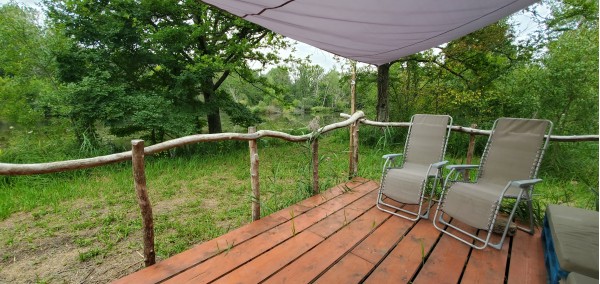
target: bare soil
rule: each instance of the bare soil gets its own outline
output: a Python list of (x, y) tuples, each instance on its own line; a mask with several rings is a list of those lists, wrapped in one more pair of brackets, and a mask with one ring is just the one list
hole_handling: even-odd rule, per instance
[(65, 221), (61, 222), (51, 216), (47, 217), (37, 218), (32, 213), (18, 213), (0, 222), (0, 258), (0, 283), (105, 283), (136, 271), (143, 267), (142, 247), (132, 249), (132, 244), (141, 243), (141, 231), (133, 232), (115, 244), (113, 248), (103, 255), (99, 255), (86, 261), (80, 260), (80, 254), (85, 253), (95, 248), (95, 244), (84, 247), (77, 244), (76, 239), (93, 239), (98, 233), (98, 228), (89, 228), (74, 232), (65, 228), (69, 226)]

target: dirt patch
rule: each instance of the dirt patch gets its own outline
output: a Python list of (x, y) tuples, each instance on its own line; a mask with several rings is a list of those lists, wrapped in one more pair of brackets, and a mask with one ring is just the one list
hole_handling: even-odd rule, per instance
[[(110, 250), (100, 249), (106, 241), (102, 239), (100, 226), (85, 227), (87, 219), (92, 218), (86, 215), (96, 215), (99, 220), (107, 220), (112, 208), (103, 208), (96, 211), (87, 213), (78, 220), (69, 220), (60, 214), (50, 213), (46, 214), (44, 210), (38, 210), (31, 213), (17, 213), (0, 222), (0, 283), (105, 283), (136, 271), (143, 267), (142, 248), (139, 244), (141, 239), (141, 231), (133, 231), (126, 236), (118, 236), (118, 241), (112, 242)], [(83, 260), (81, 256), (91, 252), (94, 257)], [(89, 208), (88, 204), (81, 204), (69, 208)], [(107, 234), (107, 238), (116, 237), (111, 234)]]

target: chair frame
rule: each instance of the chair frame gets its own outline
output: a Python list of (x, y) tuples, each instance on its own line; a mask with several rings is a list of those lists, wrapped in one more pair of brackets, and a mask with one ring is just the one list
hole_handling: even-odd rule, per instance
[[(521, 200), (526, 199), (529, 213), (529, 228), (526, 228), (518, 226), (519, 229), (533, 235), (535, 231), (534, 225), (532, 200), (534, 185), (543, 180), (536, 178), (545, 152), (548, 146), (553, 127), (553, 123), (548, 120), (548, 125), (545, 132), (543, 146), (540, 148), (538, 157), (534, 164), (535, 168), (530, 179), (508, 181), (498, 198), (498, 202), (494, 212), (492, 220), (487, 229), (488, 232), (485, 238), (481, 238), (458, 227), (443, 219), (444, 212), (441, 210), (445, 195), (449, 189), (449, 182), (463, 182), (457, 178), (462, 174), (464, 178), (466, 170), (473, 169), (479, 170), (481, 166), (485, 164), (494, 131), (495, 131), (497, 122), (501, 119), (497, 119), (494, 124), (482, 156), (481, 165), (450, 165), (445, 168), (450, 170), (444, 182), (440, 199), (440, 205), (436, 210), (433, 223), (436, 228), (446, 234), (476, 249), (483, 249), (488, 245), (499, 250), (501, 249), (509, 229), (512, 220)], [(502, 203), (506, 199), (515, 199), (515, 203), (508, 218), (507, 224), (498, 243), (491, 243), (490, 240)], [(448, 231), (447, 228), (452, 228), (464, 235), (471, 237), (475, 242), (472, 243)], [(506, 195), (507, 190), (512, 187), (519, 188), (519, 195)], [(476, 183), (483, 172), (478, 171), (476, 180), (470, 183)], [(447, 227), (445, 228), (438, 226), (438, 222)], [(480, 241), (481, 245), (475, 245), (476, 241)]]
[[(387, 154), (382, 156), (385, 161), (382, 168), (382, 177), (380, 181), (380, 185), (376, 204), (377, 208), (383, 211), (412, 221), (416, 221), (421, 218), (429, 219), (429, 216), (433, 201), (438, 201), (433, 199), (438, 180), (442, 180), (443, 176), (442, 171), (444, 165), (448, 163), (448, 161), (442, 161), (430, 164), (426, 174), (425, 180), (419, 200), (419, 206), (416, 212), (404, 209), (394, 205), (385, 202), (383, 196), (384, 194), (382, 189), (387, 172), (391, 169), (397, 168), (398, 169), (404, 167), (404, 158), (398, 167), (393, 167), (397, 157), (402, 157), (408, 150), (408, 145), (415, 116), (416, 114), (411, 117), (411, 123), (408, 130), (408, 134), (405, 143), (403, 153), (397, 154)], [(449, 121), (446, 127), (445, 138), (442, 153), (440, 159), (441, 161), (445, 156), (445, 155), (453, 121), (452, 117), (448, 115)], [(423, 203), (425, 198), (428, 181), (433, 177), (433, 182), (426, 211), (422, 215), (423, 207)], [(436, 174), (431, 174), (432, 168), (437, 170)]]

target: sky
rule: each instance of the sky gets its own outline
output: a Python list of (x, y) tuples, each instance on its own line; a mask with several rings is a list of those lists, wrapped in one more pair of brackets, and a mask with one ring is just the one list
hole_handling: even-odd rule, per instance
[[(340, 70), (342, 67), (338, 61), (334, 57), (334, 55), (328, 52), (294, 40), (295, 44), (294, 56), (297, 58), (304, 58), (309, 57), (312, 63), (320, 66), (327, 70), (335, 69)], [(533, 16), (530, 12), (521, 11), (511, 15), (511, 21), (516, 22), (516, 31), (517, 39), (523, 39), (529, 36), (529, 35), (540, 27), (532, 20)], [(31, 7), (38, 7), (39, 0), (13, 0), (14, 2), (21, 3)], [(536, 4), (536, 12), (542, 15), (547, 15), (551, 12), (546, 7)], [(285, 50), (281, 52), (282, 58), (288, 57), (292, 52), (292, 50)], [(0, 0), (0, 4), (5, 4), (11, 1), (8, 0)]]

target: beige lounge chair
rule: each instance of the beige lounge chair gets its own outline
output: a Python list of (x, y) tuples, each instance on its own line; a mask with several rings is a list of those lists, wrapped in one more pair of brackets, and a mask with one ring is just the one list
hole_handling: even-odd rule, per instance
[[(442, 166), (448, 162), (443, 160), (452, 123), (452, 117), (445, 115), (437, 115), (417, 114), (412, 117), (403, 154), (389, 154), (381, 157), (385, 159), (377, 202), (377, 207), (383, 211), (414, 221), (420, 218), (428, 218), (432, 202), (430, 197), (427, 208), (423, 213), (423, 204), (426, 197), (426, 192), (428, 181), (433, 180), (430, 196), (432, 196), (438, 181), (442, 179)], [(417, 204), (418, 208), (414, 210), (408, 210), (392, 204), (388, 199), (407, 204)], [(398, 167), (394, 167), (395, 159), (403, 155), (403, 159)]]
[[(497, 249), (501, 248), (509, 227), (507, 224), (499, 242), (495, 244), (490, 244), (490, 237), (500, 209), (505, 198), (511, 198), (516, 199), (508, 220), (512, 220), (520, 201), (524, 199), (527, 203), (529, 214), (529, 227), (527, 231), (532, 234), (534, 229), (531, 197), (534, 185), (542, 180), (536, 178), (552, 129), (552, 123), (547, 120), (504, 118), (499, 118), (495, 123), (483, 154), (480, 165), (451, 165), (447, 166), (450, 171), (445, 181), (439, 205), (433, 221), (435, 227), (441, 231), (477, 249), (482, 249), (489, 245)], [(483, 239), (457, 227), (446, 220), (443, 215), (448, 215), (467, 225), (479, 229), (489, 231)], [(459, 182), (457, 177), (467, 169), (479, 169), (475, 182)], [(447, 228), (452, 228), (458, 231), (460, 235), (469, 237), (464, 239), (449, 232)]]

